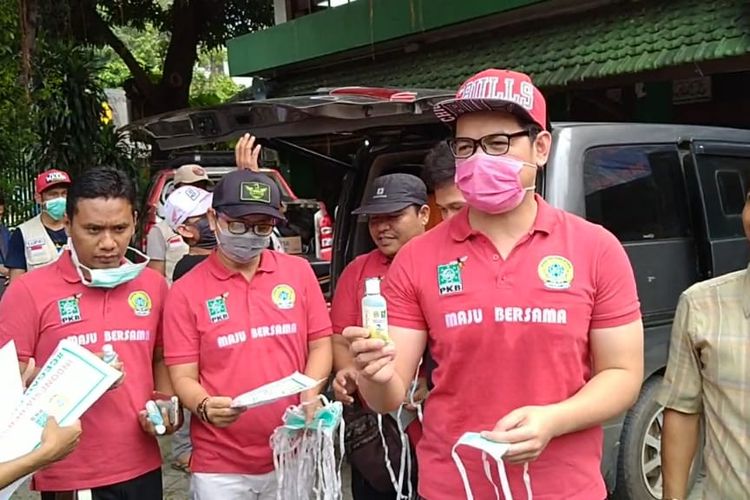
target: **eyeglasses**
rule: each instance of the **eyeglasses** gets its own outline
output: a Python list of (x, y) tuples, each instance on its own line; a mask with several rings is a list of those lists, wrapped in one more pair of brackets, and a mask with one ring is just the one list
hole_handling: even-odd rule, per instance
[(228, 230), (231, 234), (238, 235), (246, 234), (247, 232), (252, 231), (257, 236), (263, 237), (271, 235), (275, 226), (275, 224), (271, 222), (267, 222), (253, 223), (240, 220), (230, 220), (224, 217), (219, 217), (226, 222)]
[(465, 159), (470, 157), (475, 154), (478, 145), (487, 155), (498, 156), (507, 154), (510, 148), (511, 143), (511, 139), (530, 135), (530, 130), (523, 130), (514, 133), (508, 134), (503, 133), (487, 135), (477, 140), (472, 138), (460, 137), (449, 139), (447, 142), (455, 158), (460, 159)]

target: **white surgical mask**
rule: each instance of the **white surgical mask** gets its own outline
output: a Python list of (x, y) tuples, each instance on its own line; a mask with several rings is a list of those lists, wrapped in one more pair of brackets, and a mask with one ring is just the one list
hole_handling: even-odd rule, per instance
[[(495, 460), (503, 494), (505, 500), (513, 500), (504, 463), (502, 457), (510, 450), (510, 445), (506, 443), (499, 443), (483, 438), (480, 433), (468, 432), (461, 436), (452, 448), (451, 456), (460, 474), (465, 490), (467, 500), (474, 500), (466, 469), (457, 452), (457, 448), (461, 446), (468, 446), (482, 451), (482, 459), (486, 478), (493, 486), (497, 500), (500, 500), (500, 493), (492, 478), (488, 454)], [(532, 500), (531, 482), (528, 470), (528, 463), (524, 463), (523, 478), (528, 500)]]
[[(149, 261), (149, 257), (137, 250), (129, 247), (135, 254), (141, 257), (142, 261), (136, 264), (126, 260), (126, 262), (115, 268), (92, 269), (82, 264), (79, 260), (72, 243), (69, 238), (68, 245), (73, 263), (84, 285), (94, 288), (106, 288), (111, 289), (137, 278), (147, 265)], [(87, 272), (90, 278), (85, 277)]]

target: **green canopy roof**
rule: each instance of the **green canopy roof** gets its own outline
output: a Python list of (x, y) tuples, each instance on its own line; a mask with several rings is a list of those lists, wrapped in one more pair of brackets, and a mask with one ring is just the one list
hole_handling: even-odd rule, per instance
[(668, 1), (629, 2), (603, 10), (578, 14), (556, 21), (546, 20), (544, 25), (525, 26), (523, 30), (508, 28), (507, 35), (500, 30), (449, 40), (412, 53), (392, 53), (328, 67), (321, 65), (305, 73), (283, 75), (279, 77), (275, 95), (290, 95), (310, 91), (323, 86), (360, 85), (429, 88), (456, 88), (468, 75), (488, 67), (506, 67), (530, 73), (540, 87), (564, 86), (568, 83), (657, 69), (676, 65), (750, 54), (750, 2), (743, 0), (675, 0)]

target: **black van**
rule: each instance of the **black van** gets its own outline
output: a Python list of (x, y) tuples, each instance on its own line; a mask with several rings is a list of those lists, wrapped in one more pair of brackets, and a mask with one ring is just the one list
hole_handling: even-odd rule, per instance
[[(637, 500), (661, 499), (660, 441), (663, 410), (654, 399), (666, 365), (671, 324), (679, 294), (695, 282), (744, 268), (748, 262), (748, 247), (740, 219), (750, 181), (750, 131), (700, 126), (608, 123), (553, 123), (553, 148), (547, 168), (541, 169), (537, 189), (549, 203), (603, 225), (621, 239), (634, 267), (645, 325), (645, 378), (639, 399), (628, 413), (606, 424), (602, 471), (614, 498)], [(332, 168), (331, 178), (342, 178), (337, 207), (332, 273), (332, 287), (346, 264), (358, 255), (373, 248), (365, 220), (349, 216), (374, 178), (397, 169), (418, 174), (427, 150), (450, 133), (431, 113), (432, 104), (453, 95), (451, 91), (354, 88), (322, 90), (313, 95), (260, 101), (235, 102), (208, 109), (188, 110), (150, 118), (131, 126), (145, 131), (164, 149), (178, 149), (225, 141), (251, 131), (268, 147)], [(700, 468), (694, 467), (693, 480)]]

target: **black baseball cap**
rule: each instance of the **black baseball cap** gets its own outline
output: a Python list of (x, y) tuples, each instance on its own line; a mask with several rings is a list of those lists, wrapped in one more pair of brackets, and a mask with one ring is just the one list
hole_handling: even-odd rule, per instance
[(368, 192), (361, 206), (352, 212), (355, 215), (377, 215), (394, 213), (412, 205), (424, 205), (428, 203), (427, 190), (423, 181), (414, 175), (399, 173), (386, 175), (376, 178)]
[(281, 202), (281, 196), (279, 188), (273, 180), (264, 174), (247, 170), (235, 170), (224, 175), (214, 188), (212, 207), (217, 211), (233, 218), (239, 218), (250, 215), (267, 215), (280, 220), (285, 220), (280, 210)]

